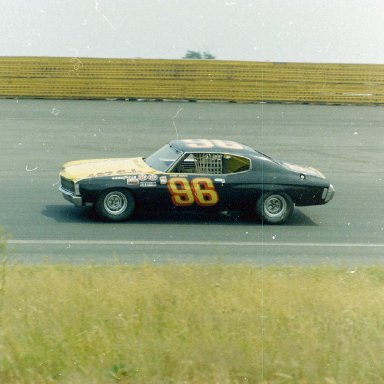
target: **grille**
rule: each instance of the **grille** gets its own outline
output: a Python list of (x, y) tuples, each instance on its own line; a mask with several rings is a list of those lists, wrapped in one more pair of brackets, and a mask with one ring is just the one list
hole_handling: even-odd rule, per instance
[(74, 192), (74, 182), (63, 177), (61, 177), (61, 184), (62, 188), (71, 192)]

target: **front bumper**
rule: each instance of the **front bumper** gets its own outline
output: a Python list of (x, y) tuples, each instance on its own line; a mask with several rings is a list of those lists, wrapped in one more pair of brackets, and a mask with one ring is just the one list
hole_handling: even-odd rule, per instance
[(64, 198), (65, 199), (73, 204), (77, 207), (82, 207), (83, 205), (83, 201), (81, 196), (77, 195), (72, 192), (65, 189), (61, 186), (60, 185), (59, 190), (62, 194)]

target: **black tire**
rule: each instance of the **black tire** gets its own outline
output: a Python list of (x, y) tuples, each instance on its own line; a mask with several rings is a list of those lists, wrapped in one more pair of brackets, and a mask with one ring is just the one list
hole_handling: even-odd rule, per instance
[(263, 223), (272, 224), (281, 224), (285, 222), (293, 213), (294, 205), (291, 198), (287, 194), (279, 192), (275, 193), (264, 193), (258, 200), (256, 206), (256, 212), (257, 216), (261, 219)]
[(95, 211), (98, 216), (102, 219), (106, 221), (110, 221), (117, 222), (127, 220), (134, 213), (135, 207), (135, 202), (134, 198), (130, 192), (126, 190), (122, 189), (115, 189), (113, 190), (107, 190), (101, 193), (96, 202), (95, 207)]

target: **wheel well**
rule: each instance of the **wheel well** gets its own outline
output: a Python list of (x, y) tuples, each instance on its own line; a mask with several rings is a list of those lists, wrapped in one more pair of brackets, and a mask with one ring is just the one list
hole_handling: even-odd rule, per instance
[(295, 205), (295, 198), (294, 194), (293, 194), (288, 191), (278, 189), (280, 190), (264, 190), (260, 192), (257, 196), (256, 201), (257, 201), (261, 198), (265, 197), (265, 196), (274, 194), (279, 195), (285, 195), (289, 197), (294, 205)]
[(103, 193), (113, 191), (118, 191), (129, 192), (136, 201), (136, 196), (132, 189), (126, 187), (122, 187), (118, 186), (120, 187), (109, 187), (105, 189), (91, 191), (93, 190), (82, 190), (82, 193), (84, 197), (84, 202), (88, 203), (95, 204), (101, 195)]

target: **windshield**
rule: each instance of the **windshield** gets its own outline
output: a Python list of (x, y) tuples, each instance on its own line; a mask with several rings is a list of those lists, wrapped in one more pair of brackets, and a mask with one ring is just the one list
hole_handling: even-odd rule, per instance
[(175, 162), (175, 160), (179, 158), (182, 152), (174, 148), (167, 144), (151, 155), (145, 159), (144, 159), (147, 164), (153, 168), (159, 171), (164, 172)]

